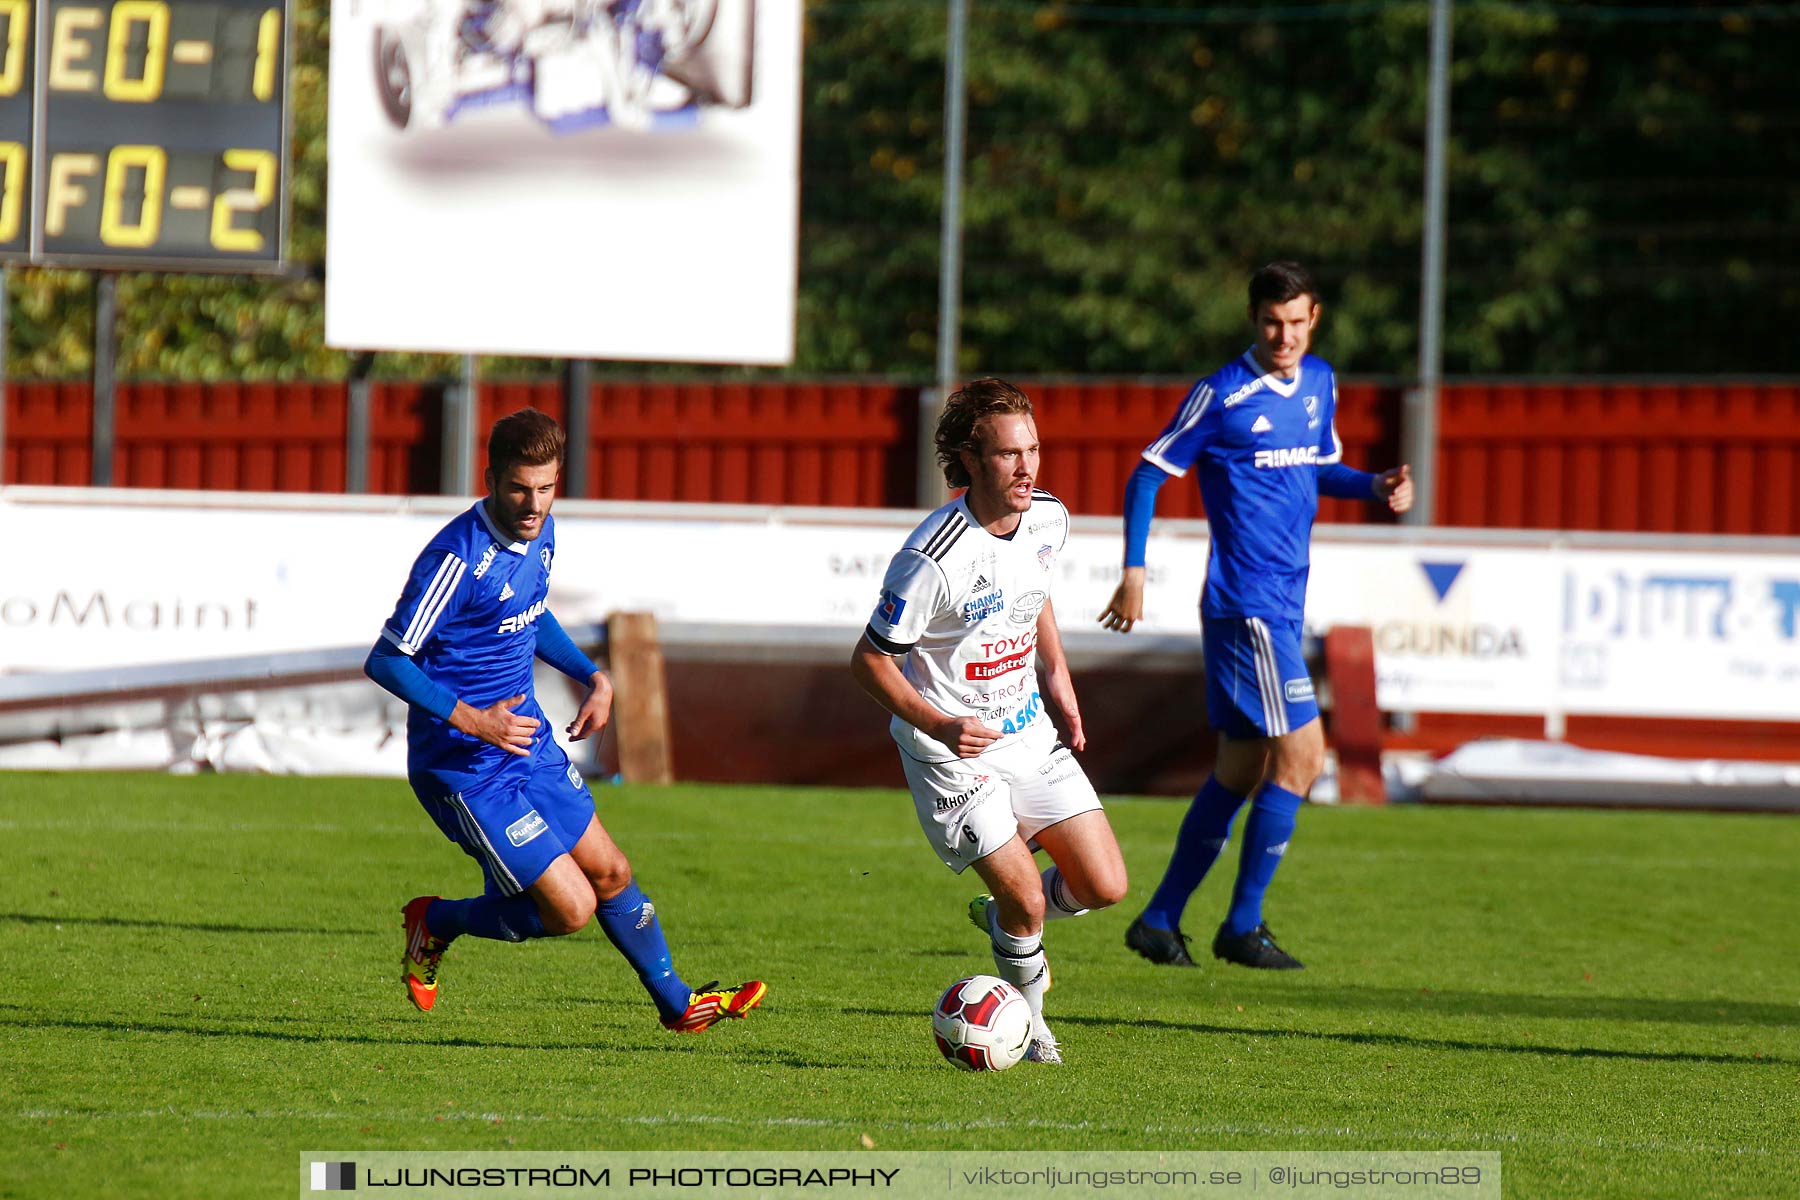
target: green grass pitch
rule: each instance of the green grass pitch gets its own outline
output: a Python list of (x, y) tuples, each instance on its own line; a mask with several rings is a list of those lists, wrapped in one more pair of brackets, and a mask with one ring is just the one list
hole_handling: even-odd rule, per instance
[[(771, 995), (754, 1017), (693, 1038), (663, 1033), (633, 977), (597, 930), (518, 946), (463, 939), (446, 958), (441, 1001), (429, 1017), (412, 1011), (398, 981), (400, 904), (415, 893), (475, 891), (477, 870), (431, 826), (400, 781), (5, 774), (0, 788), (0, 1196), (164, 1196), (288, 1195), (301, 1149), (856, 1149), (1086, 1149), (1462, 1149), (1500, 1151), (1508, 1196), (1768, 1196), (1800, 1194), (1800, 819), (1778, 817), (1565, 811), (1309, 808), (1269, 901), (1270, 922), (1307, 971), (1263, 974), (1212, 962), (1192, 972), (1152, 967), (1122, 948), (1124, 926), (1157, 881), (1181, 808), (1166, 800), (1113, 799), (1108, 806), (1134, 878), (1121, 908), (1053, 925), (1046, 940), (1056, 979), (1048, 1007), (1069, 1063), (976, 1077), (951, 1070), (932, 1047), (927, 1010), (945, 984), (992, 965), (963, 908), (979, 885), (936, 864), (901, 792), (705, 787), (599, 789), (602, 818), (633, 860), (688, 980), (765, 978)], [(1224, 910), (1231, 871), (1215, 872), (1188, 912), (1199, 952)]]

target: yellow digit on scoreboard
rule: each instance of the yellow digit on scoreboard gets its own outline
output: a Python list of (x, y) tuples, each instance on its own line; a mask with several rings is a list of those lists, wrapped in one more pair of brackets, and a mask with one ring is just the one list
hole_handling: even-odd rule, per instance
[(250, 172), (253, 176), (251, 188), (224, 189), (214, 200), (211, 227), (211, 242), (220, 250), (238, 252), (256, 252), (263, 248), (266, 239), (257, 230), (233, 226), (234, 214), (262, 212), (275, 198), (277, 171), (276, 156), (267, 151), (251, 149), (229, 149), (223, 153), (223, 162), (229, 170)]
[[(147, 102), (157, 100), (162, 92), (167, 60), (170, 20), (169, 6), (162, 0), (121, 0), (112, 10), (102, 92), (110, 99), (129, 102)], [(126, 73), (129, 68), (128, 50), (133, 26), (141, 23), (148, 27), (148, 40), (143, 75), (133, 80)]]
[(0, 16), (6, 19), (6, 41), (3, 53), (0, 57), (0, 98), (17, 95), (23, 83), (24, 52), (29, 41), (32, 26), (29, 0), (0, 0)]
[(22, 202), (26, 179), (26, 148), (17, 142), (0, 142), (0, 243), (14, 240), (20, 234)]
[(266, 101), (272, 98), (280, 62), (278, 56), (282, 21), (280, 9), (272, 8), (264, 12), (259, 22), (252, 90), (255, 100)]
[[(153, 245), (159, 236), (167, 163), (166, 153), (161, 147), (149, 145), (119, 145), (108, 156), (100, 225), (100, 239), (108, 246), (141, 248)], [(140, 167), (144, 173), (141, 210), (136, 224), (126, 224), (122, 218), (123, 202), (129, 170)]]

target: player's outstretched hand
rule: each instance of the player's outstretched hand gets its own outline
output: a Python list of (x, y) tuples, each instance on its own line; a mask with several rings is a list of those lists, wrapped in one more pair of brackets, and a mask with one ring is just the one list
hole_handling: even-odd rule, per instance
[(969, 716), (950, 719), (932, 731), (932, 736), (963, 758), (975, 757), (1004, 735), (984, 725), (977, 718)]
[(1099, 615), (1098, 622), (1108, 629), (1127, 634), (1136, 623), (1143, 619), (1143, 602), (1145, 579), (1145, 567), (1125, 567), (1122, 579), (1105, 610)]
[(1412, 507), (1414, 492), (1409, 465), (1404, 464), (1382, 473), (1376, 477), (1374, 488), (1376, 498), (1385, 498), (1390, 509), (1397, 514), (1404, 514)]
[(609, 719), (613, 696), (613, 688), (608, 677), (602, 672), (597, 671), (591, 678), (589, 691), (575, 717), (566, 730), (571, 740), (578, 741), (601, 730)]
[(450, 717), (450, 724), (462, 732), (517, 756), (529, 756), (532, 738), (539, 723), (537, 719), (512, 712), (513, 708), (526, 700), (523, 694), (496, 702), (484, 709), (476, 709), (459, 700)]

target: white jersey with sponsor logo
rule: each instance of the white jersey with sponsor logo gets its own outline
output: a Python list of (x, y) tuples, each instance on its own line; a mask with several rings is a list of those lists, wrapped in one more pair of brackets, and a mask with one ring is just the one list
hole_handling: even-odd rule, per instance
[[(961, 497), (934, 512), (914, 530), (888, 567), (879, 603), (865, 633), (872, 644), (887, 654), (904, 657), (903, 674), (927, 702), (952, 717), (973, 716), (1004, 735), (991, 749), (1009, 744), (1045, 716), (1036, 673), (1037, 618), (1048, 600), (1055, 561), (1067, 541), (1070, 518), (1062, 502), (1038, 489), (1010, 538), (987, 534)], [(896, 717), (889, 728), (901, 751), (922, 762), (955, 760), (955, 752)]]

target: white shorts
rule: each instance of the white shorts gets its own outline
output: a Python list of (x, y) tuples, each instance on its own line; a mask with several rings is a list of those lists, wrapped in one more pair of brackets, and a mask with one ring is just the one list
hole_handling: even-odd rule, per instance
[(1104, 807), (1072, 752), (1059, 742), (1052, 721), (1042, 716), (1023, 737), (978, 757), (939, 763), (923, 763), (903, 753), (900, 757), (921, 827), (942, 861), (957, 873), (1006, 844), (1016, 834), (1030, 843), (1039, 831), (1076, 815)]

